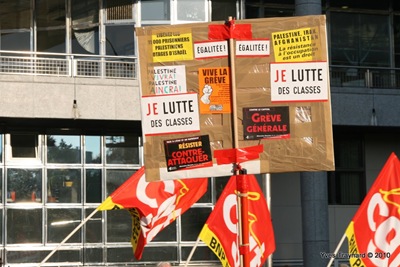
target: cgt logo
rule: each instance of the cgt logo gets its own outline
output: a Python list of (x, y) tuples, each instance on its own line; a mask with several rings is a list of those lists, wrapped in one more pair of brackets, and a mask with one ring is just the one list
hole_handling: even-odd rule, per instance
[(380, 192), (373, 195), (369, 202), (367, 210), (367, 220), (369, 228), (373, 235), (368, 244), (367, 249), (368, 257), (371, 262), (377, 266), (382, 267), (396, 267), (400, 266), (400, 222), (399, 218), (400, 214), (400, 202), (392, 199), (400, 195), (400, 188), (399, 188), (388, 191), (380, 190)]
[[(230, 232), (231, 234), (236, 236), (235, 240), (230, 244), (231, 254), (233, 257), (234, 267), (240, 267), (239, 242), (237, 237), (238, 233), (238, 225), (237, 220), (238, 216), (237, 211), (237, 197), (235, 194), (231, 194), (226, 197), (224, 202), (223, 209), (223, 220), (226, 227)], [(249, 252), (251, 256), (250, 261), (250, 267), (256, 267), (261, 266), (262, 259), (264, 255), (265, 249), (265, 244), (258, 239), (255, 232), (256, 224), (261, 222), (258, 221), (257, 216), (253, 212), (249, 211), (248, 221), (250, 234), (249, 241)], [(256, 192), (249, 192), (248, 195), (249, 195), (248, 200), (256, 203), (260, 198), (260, 194)]]

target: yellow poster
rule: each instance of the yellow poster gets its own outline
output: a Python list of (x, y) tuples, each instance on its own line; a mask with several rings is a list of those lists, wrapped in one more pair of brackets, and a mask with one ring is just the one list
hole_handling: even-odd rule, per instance
[(319, 42), (320, 35), (318, 26), (311, 28), (304, 28), (293, 30), (277, 32), (272, 33), (272, 40), (276, 62), (297, 62), (312, 61), (320, 57), (321, 53), (321, 48), (319, 47), (320, 41)]
[(166, 62), (186, 60), (193, 60), (193, 41), (191, 32), (184, 33), (177, 31), (165, 31), (152, 34), (152, 48), (153, 62)]
[(200, 114), (221, 113), (231, 113), (231, 105), (230, 84), (230, 80), (229, 67), (217, 67), (213, 68), (199, 68), (199, 100)]

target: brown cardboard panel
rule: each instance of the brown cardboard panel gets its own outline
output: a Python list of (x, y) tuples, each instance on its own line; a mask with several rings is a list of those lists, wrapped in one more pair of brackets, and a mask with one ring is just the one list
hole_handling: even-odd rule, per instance
[[(144, 136), (144, 161), (146, 169), (146, 179), (150, 181), (183, 178), (219, 176), (231, 175), (232, 164), (218, 165), (213, 153), (217, 150), (234, 148), (241, 149), (262, 144), (263, 150), (258, 159), (242, 163), (250, 173), (265, 173), (334, 170), (334, 164), (327, 47), (326, 36), (326, 22), (324, 14), (314, 16), (240, 20), (234, 22), (233, 38), (223, 34), (229, 32), (222, 21), (217, 22), (177, 25), (138, 27), (136, 31), (139, 42), (139, 58), (142, 100), (146, 104), (142, 108), (142, 121)], [(213, 166), (193, 165), (189, 168), (170, 171), (167, 167), (165, 152), (165, 141), (181, 138), (188, 141), (191, 137), (201, 140), (209, 140)], [(191, 151), (182, 148), (180, 152), (197, 153), (195, 149)], [(184, 117), (184, 125), (179, 125)]]

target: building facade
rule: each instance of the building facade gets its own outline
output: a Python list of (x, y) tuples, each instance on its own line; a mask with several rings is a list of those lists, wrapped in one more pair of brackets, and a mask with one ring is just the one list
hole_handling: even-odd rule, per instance
[[(72, 0), (0, 0), (0, 226), (0, 254), (3, 264), (10, 266), (33, 266), (43, 261), (51, 251), (58, 250), (44, 265), (50, 266), (107, 265), (147, 266), (161, 260), (183, 265), (194, 247), (198, 235), (228, 178), (210, 178), (207, 194), (187, 212), (161, 233), (147, 246), (140, 261), (134, 259), (130, 242), (131, 220), (129, 213), (123, 210), (98, 212), (58, 249), (59, 244), (114, 190), (143, 164), (141, 130), (137, 51), (134, 28), (149, 25), (220, 21), (232, 16), (241, 19), (250, 18), (295, 16), (295, 0), (289, 0)], [(400, 153), (399, 137), (400, 127), (400, 3), (394, 0), (368, 1), (328, 1), (320, 3), (328, 22), (332, 116), (334, 135), (336, 172), (327, 173), (329, 208), (329, 239), (331, 252), (335, 249), (354, 213), (391, 152)], [(272, 258), (274, 266), (302, 266), (302, 230), (300, 184), (299, 173), (271, 174), (271, 213), (275, 230), (276, 250)], [(220, 265), (212, 251), (200, 243), (196, 248), (190, 263), (205, 266)], [(259, 176), (261, 188), (267, 188), (264, 177)]]

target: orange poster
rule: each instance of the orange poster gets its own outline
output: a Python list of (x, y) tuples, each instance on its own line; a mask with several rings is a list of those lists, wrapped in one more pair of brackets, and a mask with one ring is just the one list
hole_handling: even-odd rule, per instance
[(231, 105), (230, 84), (230, 80), (229, 67), (217, 67), (213, 68), (199, 68), (199, 105), (201, 114), (218, 113), (231, 113)]

